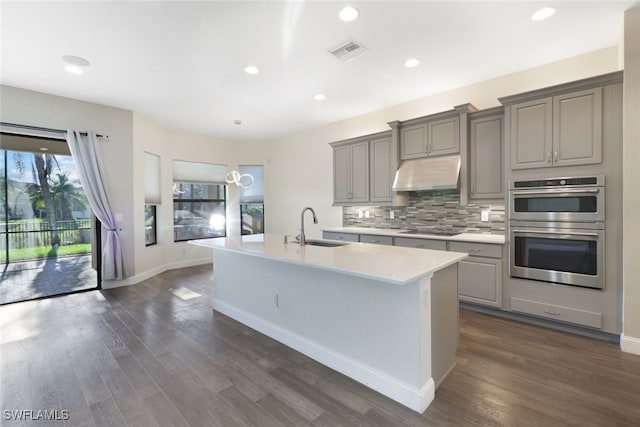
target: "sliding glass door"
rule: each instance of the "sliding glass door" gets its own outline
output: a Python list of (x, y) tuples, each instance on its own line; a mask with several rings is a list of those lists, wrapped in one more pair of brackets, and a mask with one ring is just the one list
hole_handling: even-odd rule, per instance
[[(66, 142), (41, 140), (41, 151), (0, 150), (0, 177), (2, 188), (0, 215), (0, 264), (2, 279), (0, 286), (0, 304), (97, 288), (98, 284), (96, 272), (92, 267), (91, 257), (93, 233), (93, 219), (86, 196), (80, 185), (72, 157), (66, 151)], [(48, 150), (52, 143), (56, 150)]]

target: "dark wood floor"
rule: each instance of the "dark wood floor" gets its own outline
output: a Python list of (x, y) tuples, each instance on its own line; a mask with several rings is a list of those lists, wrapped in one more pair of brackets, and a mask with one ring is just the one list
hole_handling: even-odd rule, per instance
[(9, 410), (54, 410), (68, 410), (70, 420), (55, 422), (37, 421), (27, 425), (236, 426), (468, 426), (491, 425), (516, 426), (640, 426), (640, 357), (621, 352), (615, 345), (462, 310), (457, 366), (437, 391), (435, 401), (422, 416), (278, 343), (210, 309), (211, 266), (202, 266), (167, 272), (135, 286), (8, 305), (0, 308), (1, 342), (1, 425), (21, 425), (6, 418)]

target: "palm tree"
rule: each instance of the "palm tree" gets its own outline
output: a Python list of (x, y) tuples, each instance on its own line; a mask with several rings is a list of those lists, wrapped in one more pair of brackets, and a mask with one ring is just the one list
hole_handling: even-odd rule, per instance
[(56, 252), (57, 248), (60, 244), (60, 240), (56, 226), (56, 215), (55, 202), (49, 184), (49, 180), (53, 167), (53, 162), (56, 160), (54, 155), (38, 153), (33, 153), (34, 161), (39, 183), (43, 198), (47, 215), (47, 219), (51, 231), (52, 243), (52, 252)]
[(76, 209), (86, 209), (87, 205), (87, 199), (83, 192), (77, 187), (70, 182), (66, 174), (57, 174), (57, 181), (52, 183), (51, 191), (52, 191), (57, 212), (57, 218), (61, 220), (72, 220), (74, 219), (72, 211)]

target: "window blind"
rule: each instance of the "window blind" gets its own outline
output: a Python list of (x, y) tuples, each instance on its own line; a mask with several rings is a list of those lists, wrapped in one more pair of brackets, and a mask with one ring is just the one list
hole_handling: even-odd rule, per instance
[(254, 183), (249, 187), (239, 186), (239, 193), (240, 203), (263, 203), (264, 199), (263, 186), (264, 188), (263, 175), (263, 165), (240, 165), (239, 170), (240, 174), (250, 174), (254, 179)]
[(144, 155), (144, 166), (145, 188), (145, 204), (161, 204), (161, 191), (160, 184), (161, 178), (160, 161), (160, 157), (154, 154), (145, 152)]
[(212, 184), (219, 184), (226, 185), (225, 176), (228, 170), (227, 165), (196, 162), (177, 160), (173, 160), (173, 182)]

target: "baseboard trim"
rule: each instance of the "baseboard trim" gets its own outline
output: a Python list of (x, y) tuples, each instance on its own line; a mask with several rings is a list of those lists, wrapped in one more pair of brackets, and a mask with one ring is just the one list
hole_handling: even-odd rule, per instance
[(623, 333), (620, 337), (620, 346), (622, 351), (638, 355), (640, 355), (640, 338), (628, 336)]
[(430, 377), (420, 389), (409, 385), (360, 362), (326, 348), (321, 345), (272, 323), (237, 308), (225, 302), (218, 300), (214, 300), (213, 305), (214, 310), (226, 315), (280, 342), (345, 375), (390, 398), (417, 412), (423, 413), (435, 397), (435, 383)]
[(210, 264), (213, 260), (210, 257), (204, 258), (185, 260), (162, 265), (129, 277), (123, 280), (115, 281), (102, 281), (102, 289), (111, 289), (126, 286), (134, 285), (169, 270), (190, 267), (199, 265)]

